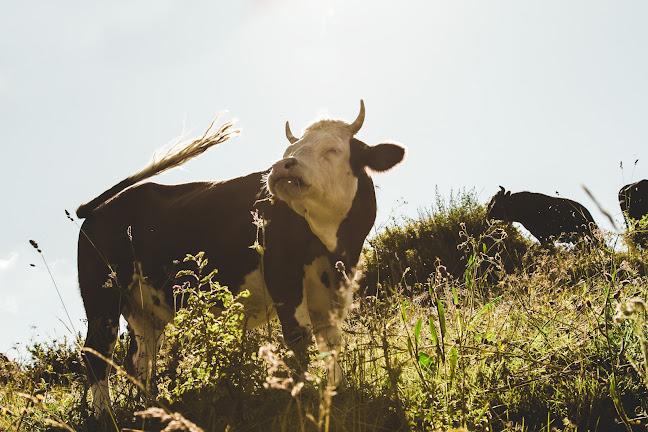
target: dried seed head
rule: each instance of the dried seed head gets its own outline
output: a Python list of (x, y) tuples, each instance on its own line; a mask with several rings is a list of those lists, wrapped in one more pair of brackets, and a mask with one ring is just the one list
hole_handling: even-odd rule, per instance
[(31, 239), (30, 238), (29, 243), (30, 243), (32, 247), (36, 249), (38, 253), (42, 253), (42, 252), (37, 243), (37, 242)]

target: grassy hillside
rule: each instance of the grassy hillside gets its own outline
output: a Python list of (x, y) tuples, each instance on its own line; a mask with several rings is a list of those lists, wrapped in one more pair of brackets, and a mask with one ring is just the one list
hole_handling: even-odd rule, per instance
[[(530, 244), (511, 226), (484, 224), (482, 207), (471, 192), (463, 192), (446, 202), (439, 199), (436, 206), (417, 219), (392, 226), (368, 242), (363, 288), (345, 324), (345, 344), (339, 358), (346, 373), (345, 385), (335, 390), (325, 387), (323, 369), (330, 358), (311, 351), (312, 367), (301, 382), (291, 378), (286, 365), (292, 362), (280, 339), (278, 325), (246, 332), (240, 327), (241, 313), (238, 301), (212, 279), (200, 295), (191, 296), (191, 308), (181, 311), (167, 330), (166, 344), (158, 361), (159, 393), (155, 398), (138, 389), (130, 377), (117, 373), (112, 380), (115, 417), (92, 418), (89, 414), (87, 389), (79, 359), (78, 341), (61, 341), (31, 346), (32, 361), (22, 364), (0, 361), (0, 431), (73, 430), (77, 431), (162, 430), (173, 422), (179, 426), (166, 430), (245, 431), (423, 431), (462, 428), (473, 431), (586, 431), (645, 430), (648, 422), (646, 303), (648, 254), (645, 250), (619, 247), (624, 238), (607, 234), (607, 246), (558, 247), (547, 251)], [(216, 299), (230, 306), (227, 313), (215, 319), (208, 310)], [(115, 369), (119, 369), (128, 341), (124, 336), (117, 347)], [(135, 416), (150, 407), (159, 409)]]

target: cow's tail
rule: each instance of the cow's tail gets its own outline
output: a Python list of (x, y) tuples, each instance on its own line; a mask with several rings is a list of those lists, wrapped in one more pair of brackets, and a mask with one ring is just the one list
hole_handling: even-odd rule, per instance
[(215, 126), (222, 113), (219, 113), (201, 138), (187, 142), (178, 142), (167, 148), (160, 149), (154, 153), (152, 159), (146, 167), (125, 179), (87, 203), (80, 205), (75, 212), (79, 218), (87, 218), (99, 206), (125, 189), (146, 179), (180, 165), (201, 154), (213, 146), (220, 144), (241, 132), (237, 129), (233, 129), (233, 121), (229, 121), (216, 128)]

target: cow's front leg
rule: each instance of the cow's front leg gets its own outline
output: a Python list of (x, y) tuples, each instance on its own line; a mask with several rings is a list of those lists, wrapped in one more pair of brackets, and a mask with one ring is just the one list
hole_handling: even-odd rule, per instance
[(336, 319), (335, 315), (323, 314), (318, 311), (311, 315), (313, 323), (313, 330), (319, 352), (322, 354), (328, 353), (330, 355), (325, 358), (326, 366), (329, 384), (336, 386), (340, 385), (344, 377), (342, 370), (338, 362), (338, 357), (342, 344), (342, 337), (341, 320)]
[(323, 256), (315, 260), (306, 268), (304, 281), (305, 291), (304, 297), (307, 301), (307, 307), (318, 349), (321, 354), (327, 353), (332, 355), (325, 357), (329, 384), (337, 386), (342, 382), (343, 378), (342, 370), (337, 360), (342, 344), (342, 324), (346, 317), (353, 293), (352, 286), (340, 276), (327, 257)]
[(278, 305), (276, 308), (279, 319), (281, 323), (284, 340), (289, 349), (293, 351), (296, 362), (296, 364), (288, 364), (297, 370), (300, 375), (308, 369), (309, 360), (308, 349), (312, 342), (312, 328), (305, 298), (299, 306)]

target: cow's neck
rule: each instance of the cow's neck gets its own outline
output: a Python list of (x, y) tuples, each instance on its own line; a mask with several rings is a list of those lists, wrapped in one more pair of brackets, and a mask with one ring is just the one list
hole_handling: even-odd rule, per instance
[(340, 225), (347, 215), (343, 215), (339, 217), (320, 217), (307, 213), (306, 212), (305, 217), (310, 227), (311, 231), (315, 234), (328, 250), (332, 253), (338, 248), (338, 233)]
[(339, 226), (336, 236), (339, 240), (335, 252), (336, 259), (342, 261), (347, 269), (347, 273), (352, 276), (356, 268), (363, 245), (366, 238), (374, 224), (377, 210), (374, 188), (371, 178), (362, 170), (362, 175), (359, 176), (358, 189), (351, 208), (346, 216)]
[[(339, 231), (342, 224), (350, 215), (357, 196), (358, 188), (358, 183), (354, 182), (355, 184), (346, 193), (352, 194), (353, 200), (350, 202), (344, 199), (337, 201), (329, 199), (322, 200), (319, 196), (316, 200), (310, 199), (299, 204), (303, 205), (303, 212), (299, 212), (299, 207), (295, 205), (291, 205), (296, 211), (304, 216), (311, 230), (331, 253), (335, 252), (338, 247), (339, 239)], [(334, 192), (328, 192), (329, 197), (333, 196), (337, 197), (342, 194)]]

